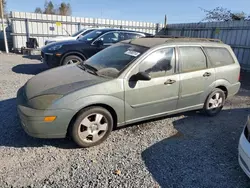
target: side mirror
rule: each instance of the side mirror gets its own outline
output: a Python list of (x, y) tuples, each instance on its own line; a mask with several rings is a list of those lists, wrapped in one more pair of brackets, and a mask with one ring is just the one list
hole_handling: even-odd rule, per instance
[(95, 45), (99, 47), (99, 46), (103, 46), (103, 44), (104, 44), (102, 40), (97, 40), (95, 43)]
[(137, 80), (142, 80), (147, 81), (151, 80), (151, 77), (148, 73), (144, 72), (139, 72), (135, 75)]

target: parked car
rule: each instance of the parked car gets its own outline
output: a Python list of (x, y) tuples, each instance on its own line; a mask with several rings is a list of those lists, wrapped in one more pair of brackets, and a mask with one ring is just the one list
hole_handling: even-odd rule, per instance
[(24, 129), (31, 136), (42, 138), (62, 138), (69, 134), (79, 146), (88, 147), (100, 144), (108, 137), (113, 128), (162, 116), (193, 110), (203, 110), (208, 116), (215, 116), (220, 112), (226, 99), (236, 94), (241, 86), (239, 80), (240, 66), (234, 53), (228, 45), (206, 39), (178, 39), (147, 37), (123, 41), (106, 48), (80, 64), (73, 64), (52, 69), (39, 74), (30, 79), (17, 93), (18, 112)]
[(85, 28), (83, 29), (82, 29), (78, 31), (71, 35), (67, 36), (61, 36), (55, 37), (48, 39), (45, 41), (45, 45), (50, 44), (56, 42), (63, 41), (72, 40), (76, 40), (88, 33), (95, 30), (96, 29), (98, 28)]
[(247, 122), (244, 128), (239, 141), (239, 145), (238, 149), (239, 151), (238, 160), (240, 165), (242, 169), (249, 178), (250, 178), (250, 116), (249, 114), (247, 121)]
[(103, 49), (113, 44), (123, 40), (130, 39), (147, 36), (150, 36), (150, 34), (139, 32), (127, 30), (113, 29), (99, 29), (91, 32), (85, 35), (81, 38), (77, 40), (59, 42), (48, 45), (44, 47), (41, 51), (42, 61), (50, 67), (56, 67), (62, 65), (70, 64), (74, 63), (78, 63), (85, 60)]

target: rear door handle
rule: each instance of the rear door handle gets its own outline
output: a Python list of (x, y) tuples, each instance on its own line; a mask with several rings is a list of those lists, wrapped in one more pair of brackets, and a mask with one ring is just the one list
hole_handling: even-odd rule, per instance
[(168, 80), (165, 82), (164, 81), (164, 85), (172, 84), (176, 82), (177, 81), (173, 80), (170, 79)]
[(203, 75), (203, 77), (207, 77), (211, 76), (211, 73), (209, 72), (205, 72)]

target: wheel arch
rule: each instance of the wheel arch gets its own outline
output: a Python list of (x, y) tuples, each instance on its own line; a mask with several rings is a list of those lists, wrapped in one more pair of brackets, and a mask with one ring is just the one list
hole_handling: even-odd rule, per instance
[(87, 58), (88, 57), (84, 54), (80, 52), (76, 51), (72, 51), (65, 53), (61, 59), (60, 64), (61, 66), (66, 57), (71, 56), (69, 55), (74, 55), (79, 57), (83, 60), (86, 60)]
[(101, 107), (109, 111), (112, 116), (114, 122), (113, 129), (116, 129), (117, 127), (117, 119), (118, 119), (116, 111), (109, 105), (102, 103), (98, 103), (94, 104), (88, 105), (84, 107), (77, 111), (70, 121), (70, 122), (67, 129), (67, 136), (69, 136), (70, 130), (77, 117), (81, 112), (87, 108), (92, 107)]
[(220, 86), (215, 87), (222, 90), (225, 94), (225, 98), (227, 98), (228, 94), (228, 90), (226, 86), (222, 85), (218, 85)]

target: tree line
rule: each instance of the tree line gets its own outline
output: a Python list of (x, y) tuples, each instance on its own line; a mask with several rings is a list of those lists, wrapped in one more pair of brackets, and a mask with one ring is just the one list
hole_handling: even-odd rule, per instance
[(250, 20), (250, 16), (249, 16), (244, 12), (243, 11), (239, 12), (232, 12), (232, 11), (222, 7), (217, 7), (211, 10), (207, 10), (202, 8), (200, 8), (206, 15), (202, 21), (212, 22), (225, 21), (235, 21), (246, 20)]
[[(72, 9), (70, 3), (61, 2), (59, 6), (54, 5), (52, 1), (48, 1), (46, 0), (44, 5), (44, 9), (37, 7), (34, 12), (36, 13), (47, 14), (62, 15), (66, 16), (70, 16), (72, 13)], [(0, 19), (3, 10), (5, 17), (7, 17), (7, 0), (2, 0), (0, 0), (0, 4), (1, 2), (2, 1), (3, 1), (3, 9), (2, 11), (0, 7)]]
[(55, 6), (52, 1), (48, 1), (46, 0), (44, 5), (44, 9), (42, 11), (42, 8), (38, 7), (36, 8), (34, 12), (36, 13), (47, 14), (59, 15), (70, 16), (72, 13), (72, 11), (70, 3), (68, 3), (62, 2), (59, 6)]

